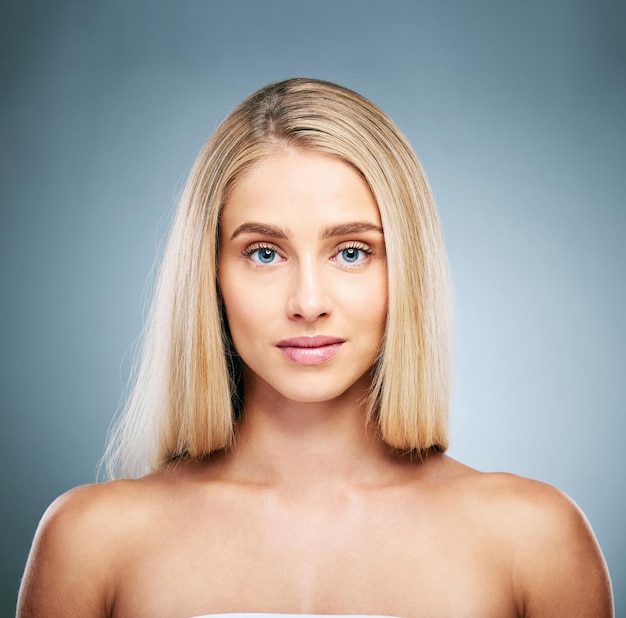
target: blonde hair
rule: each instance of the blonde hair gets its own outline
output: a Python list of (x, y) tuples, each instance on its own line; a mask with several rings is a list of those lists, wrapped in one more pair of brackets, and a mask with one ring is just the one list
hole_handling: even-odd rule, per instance
[(427, 180), (410, 145), (393, 122), (375, 105), (349, 89), (325, 81), (297, 78), (268, 85), (247, 98), (228, 115), (202, 149), (194, 165), (179, 204), (159, 274), (138, 373), (125, 409), (113, 428), (104, 459), (109, 476), (140, 476), (178, 457), (200, 458), (231, 445), (240, 408), (241, 381), (237, 359), (220, 306), (217, 278), (219, 216), (235, 183), (257, 162), (282, 147), (309, 150), (339, 158), (354, 167), (367, 182), (378, 205), (384, 232), (388, 265), (388, 314), (384, 340), (374, 370), (367, 404), (368, 420), (377, 422), (383, 440), (398, 450), (447, 449), (447, 423), (450, 371), (449, 287), (446, 261), (436, 209)]

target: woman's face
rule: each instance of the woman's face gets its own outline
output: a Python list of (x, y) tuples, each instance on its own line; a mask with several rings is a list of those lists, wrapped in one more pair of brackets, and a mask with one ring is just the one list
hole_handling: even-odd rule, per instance
[(243, 362), (246, 399), (252, 396), (312, 403), (348, 396), (362, 396), (370, 381), (370, 370), (378, 354), (384, 331), (387, 307), (387, 285), (385, 245), (378, 209), (366, 183), (351, 166), (331, 157), (309, 152), (286, 150), (263, 160), (237, 183), (223, 211), (220, 224), (219, 283), (234, 344)]

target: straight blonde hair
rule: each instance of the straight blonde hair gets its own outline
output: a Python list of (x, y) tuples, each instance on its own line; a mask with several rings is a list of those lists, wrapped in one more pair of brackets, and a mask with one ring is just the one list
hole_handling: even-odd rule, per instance
[(448, 445), (447, 419), (450, 377), (449, 279), (438, 217), (427, 178), (407, 140), (386, 114), (362, 96), (346, 88), (320, 80), (296, 78), (268, 85), (248, 97), (227, 116), (199, 153), (183, 192), (162, 262), (144, 338), (143, 350), (136, 378), (125, 409), (113, 427), (103, 461), (110, 478), (140, 476), (180, 457), (199, 459), (231, 445), (241, 407), (242, 382), (239, 364), (220, 305), (217, 281), (217, 263), (220, 214), (235, 183), (257, 162), (281, 148), (288, 147), (334, 156), (354, 167), (368, 184), (379, 208), (384, 233), (388, 267), (388, 309), (386, 329), (379, 357), (373, 369), (371, 387), (366, 403), (369, 422), (377, 423), (383, 441), (401, 451), (445, 450)]

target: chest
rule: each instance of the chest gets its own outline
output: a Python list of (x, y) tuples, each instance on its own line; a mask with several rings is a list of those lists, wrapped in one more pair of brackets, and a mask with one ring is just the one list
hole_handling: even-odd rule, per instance
[(454, 516), (432, 509), (419, 512), (371, 508), (365, 511), (338, 505), (338, 509), (266, 510), (206, 514), (205, 519), (194, 516), (160, 520), (156, 526), (146, 528), (127, 553), (116, 586), (115, 616), (164, 616), (185, 618), (206, 613), (246, 612), (365, 614), (442, 617), (453, 616), (517, 616), (514, 606), (508, 558), (496, 539), (471, 518)]

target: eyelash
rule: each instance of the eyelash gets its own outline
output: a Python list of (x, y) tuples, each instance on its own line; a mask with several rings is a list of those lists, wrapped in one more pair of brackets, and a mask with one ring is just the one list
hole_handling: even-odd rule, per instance
[[(342, 252), (346, 250), (353, 249), (360, 251), (368, 257), (375, 254), (374, 250), (366, 244), (359, 242), (353, 242), (355, 241), (339, 245), (334, 256), (335, 260)], [(354, 268), (358, 267), (362, 264), (362, 260), (353, 263), (345, 262), (344, 263), (346, 266)]]
[(279, 250), (278, 247), (272, 244), (259, 242), (255, 242), (247, 247), (242, 251), (242, 255), (246, 257), (250, 256), (257, 251), (262, 250), (268, 250), (273, 251), (279, 254)]
[[(353, 241), (341, 244), (336, 249), (332, 259), (336, 259), (344, 250), (354, 249), (361, 252), (369, 257), (375, 254), (375, 251), (369, 246), (361, 242)], [(244, 257), (250, 257), (259, 251), (266, 250), (274, 252), (278, 256), (284, 259), (280, 251), (277, 246), (270, 243), (256, 242), (247, 247), (241, 252)], [(356, 268), (361, 265), (362, 260), (353, 263), (345, 262), (343, 263), (348, 267)], [(268, 265), (274, 262), (269, 262)]]

